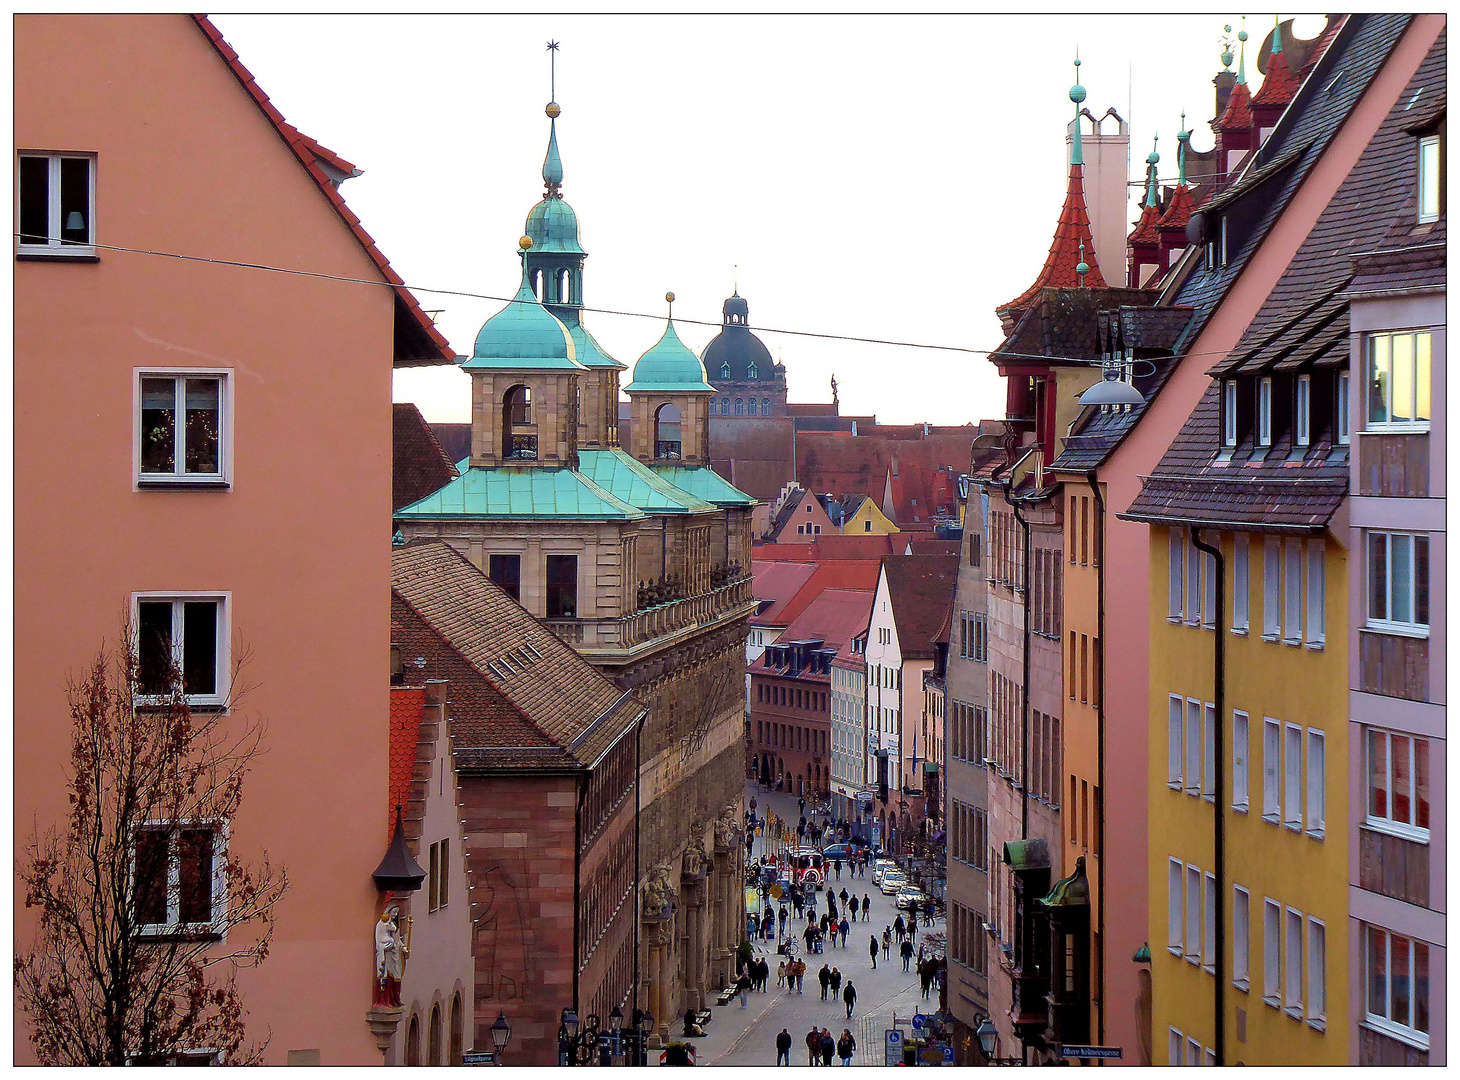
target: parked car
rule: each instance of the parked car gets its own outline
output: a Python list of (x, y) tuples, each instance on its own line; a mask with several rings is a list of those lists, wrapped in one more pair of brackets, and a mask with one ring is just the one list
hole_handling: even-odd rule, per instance
[(885, 859), (878, 859), (874, 861), (872, 869), (872, 876), (874, 883), (880, 886), (883, 875), (890, 870), (897, 870), (897, 865), (893, 860)]
[(878, 884), (881, 891), (884, 895), (895, 895), (908, 886), (908, 882), (905, 876), (900, 871), (892, 870), (885, 873)]
[(827, 860), (834, 860), (839, 859), (845, 862), (850, 858), (851, 850), (848, 844), (836, 843), (822, 848), (822, 855)]
[(906, 886), (897, 893), (895, 903), (897, 908), (906, 909), (911, 903), (916, 902), (922, 910), (926, 910), (927, 898), (921, 890), (912, 886)]

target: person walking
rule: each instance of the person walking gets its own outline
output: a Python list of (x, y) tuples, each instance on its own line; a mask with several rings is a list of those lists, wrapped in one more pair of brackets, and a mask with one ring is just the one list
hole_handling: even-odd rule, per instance
[(855, 987), (852, 981), (848, 980), (842, 994), (842, 998), (846, 1006), (846, 1016), (849, 1020), (852, 1015), (857, 995)]
[(892, 935), (890, 927), (885, 927), (882, 937), (883, 958), (887, 960), (890, 956), (891, 940)]
[(804, 797), (798, 799), (798, 811), (802, 816), (802, 821), (804, 825), (804, 815), (806, 804)]
[(818, 979), (821, 990), (821, 1000), (827, 1000), (828, 996), (828, 991), (831, 978), (830, 968), (824, 963), (818, 974)]
[(810, 1065), (814, 1066), (818, 1064), (820, 1055), (820, 1034), (818, 1028), (812, 1027), (805, 1038), (805, 1042), (808, 1052), (808, 1060)]
[(844, 1029), (842, 1035), (837, 1044), (837, 1051), (843, 1066), (850, 1066), (852, 1057), (856, 1049), (856, 1042), (849, 1029)]
[(893, 930), (900, 944), (906, 935), (906, 928), (901, 914), (899, 914), (893, 924)]
[(868, 921), (870, 918), (870, 899), (869, 895), (864, 893), (862, 900), (863, 921)]
[(837, 881), (841, 879), (842, 861), (840, 858), (833, 859), (835, 873)]
[(919, 906), (915, 899), (908, 904), (908, 910), (909, 926), (916, 929)]
[(910, 971), (910, 964), (913, 954), (913, 946), (911, 940), (904, 940), (901, 947), (901, 953), (904, 972)]
[(840, 996), (842, 984), (842, 976), (838, 968), (833, 968), (830, 979), (831, 997), (832, 1000), (837, 1000)]
[(803, 993), (804, 977), (806, 970), (806, 965), (804, 960), (798, 959), (796, 962), (796, 991), (798, 995)]
[(847, 906), (849, 901), (850, 895), (845, 887), (843, 887), (838, 894), (840, 900), (843, 907)]
[(790, 1063), (789, 1058), (793, 1040), (787, 1029), (783, 1027), (782, 1032), (777, 1035), (776, 1040), (777, 1055), (776, 1066), (784, 1065), (788, 1067)]
[(852, 920), (855, 921), (857, 918), (857, 914), (860, 906), (857, 897), (851, 896), (848, 906)]
[(739, 996), (740, 1002), (742, 1009), (746, 1008), (747, 1004), (748, 993), (751, 985), (751, 981), (747, 973), (742, 973), (736, 984), (736, 991)]
[(789, 911), (786, 905), (782, 904), (778, 911), (781, 936), (784, 937), (789, 918)]
[(777, 971), (778, 987), (784, 987), (786, 983), (787, 966), (784, 960), (778, 961)]
[(842, 940), (842, 947), (846, 948), (846, 940), (851, 928), (849, 920), (844, 916), (839, 924), (839, 928)]
[(820, 1045), (822, 1058), (821, 1064), (827, 1067), (831, 1066), (835, 1052), (835, 1040), (828, 1029), (822, 1028)]
[(870, 951), (872, 966), (874, 970), (877, 968), (878, 942), (876, 935), (872, 935), (870, 939)]

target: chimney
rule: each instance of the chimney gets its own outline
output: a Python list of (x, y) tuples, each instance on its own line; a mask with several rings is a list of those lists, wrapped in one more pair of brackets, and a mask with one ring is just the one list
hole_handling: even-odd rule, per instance
[[(1082, 131), (1083, 187), (1097, 263), (1108, 281), (1119, 283), (1119, 269), (1126, 256), (1126, 239), (1129, 229), (1129, 197), (1127, 183), (1129, 172), (1129, 125), (1111, 108), (1097, 122), (1087, 108), (1080, 113), (1091, 125), (1088, 134)], [(1070, 124), (1067, 136), (1067, 168), (1073, 151), (1074, 124), (1081, 122), (1078, 118)]]

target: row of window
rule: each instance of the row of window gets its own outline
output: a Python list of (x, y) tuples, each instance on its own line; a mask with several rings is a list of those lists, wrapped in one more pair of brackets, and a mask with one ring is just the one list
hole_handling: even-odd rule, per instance
[(1020, 529), (1013, 513), (1006, 511), (990, 511), (988, 517), (991, 563), (989, 570), (990, 583), (1004, 585), (1016, 590), (1022, 589), (1024, 582), (1022, 545), (1018, 539)]
[[(1103, 805), (1101, 787), (1097, 784), (1091, 785), (1085, 778), (1078, 779), (1079, 799), (1076, 803), (1077, 777), (1071, 773), (1069, 777), (1069, 799), (1068, 808), (1071, 812), (1065, 824), (1071, 846), (1077, 845), (1098, 857), (1101, 853), (1100, 846), (1100, 830), (1103, 819)], [(1078, 820), (1074, 815), (1078, 804)]]
[(756, 682), (757, 698), (759, 702), (815, 711), (826, 711), (828, 702), (827, 693), (782, 685)]
[(986, 614), (961, 611), (960, 617), (959, 656), (979, 662), (988, 662), (988, 626)]
[(1032, 582), (1033, 594), (1030, 599), (1031, 609), (1031, 632), (1049, 638), (1058, 638), (1061, 630), (1063, 574), (1063, 568), (1059, 552), (1053, 549), (1035, 548), (1033, 552), (1034, 572)]
[[(1302, 540), (1265, 537), (1261, 578), (1263, 601), (1263, 639), (1321, 649), (1325, 642), (1326, 578), (1326, 542), (1321, 539)], [(1217, 578), (1215, 557), (1196, 548), (1187, 530), (1171, 529), (1168, 538), (1168, 621), (1211, 629), (1215, 627)], [(1249, 535), (1240, 532), (1233, 537), (1231, 568), (1232, 588), (1231, 632), (1244, 635), (1250, 630), (1251, 572)], [(1408, 593), (1402, 596), (1400, 610), (1407, 616), (1412, 612)], [(1424, 590), (1427, 620), (1427, 571)], [(1381, 537), (1395, 534), (1369, 534)]]
[(820, 524), (797, 524), (797, 535), (819, 535), (823, 532)]
[(1197, 1039), (1185, 1037), (1181, 1031), (1173, 1026), (1169, 1028), (1168, 1059), (1169, 1066), (1207, 1067), (1216, 1066), (1215, 1053), (1212, 1048), (1203, 1046)]
[(814, 753), (827, 753), (828, 732), (802, 726), (761, 720), (757, 720), (757, 738), (759, 745), (775, 747), (795, 751), (804, 751)]
[(988, 871), (987, 857), (990, 849), (986, 810), (958, 801), (951, 801), (948, 823), (949, 828), (948, 849), (950, 857), (970, 865), (981, 871)]
[(1315, 392), (1313, 375), (1223, 379), (1221, 386), (1222, 460), (1230, 459), (1233, 450), (1250, 436), (1254, 449), (1264, 451), (1285, 435), (1290, 435), (1293, 449), (1300, 454), (1311, 445), (1315, 436), (1329, 434), (1334, 444), (1344, 446), (1350, 443), (1348, 407), (1350, 378), (1347, 369), (1318, 375), (1320, 389)]
[(1098, 509), (1094, 504), (1093, 496), (1072, 495), (1069, 498), (1066, 509), (1068, 531), (1066, 542), (1069, 563), (1076, 566), (1100, 566)]
[[(545, 556), (545, 618), (577, 618), (578, 560), (577, 555), (549, 554)], [(491, 553), (486, 556), (488, 577), (513, 599), (520, 602), (522, 577), (521, 555), (516, 553)]]
[(1022, 782), (1021, 741), (1019, 734), (1023, 692), (1023, 687), (999, 673), (994, 673), (990, 682), (990, 715), (992, 719), (989, 750), (986, 757), (1003, 776)]
[(988, 709), (984, 706), (971, 705), (954, 699), (949, 710), (948, 738), (949, 752), (956, 759), (983, 766), (988, 749)]
[(1068, 663), (1066, 683), (1070, 700), (1074, 701), (1077, 697), (1080, 702), (1098, 706), (1100, 702), (1101, 641), (1098, 637), (1092, 638), (1085, 634), (1077, 634), (1071, 629), (1068, 640)]
[[(717, 402), (712, 398), (710, 402), (710, 415), (730, 416), (757, 415), (771, 416), (772, 408), (770, 398), (761, 399), (759, 403), (753, 398), (747, 399), (735, 398), (732, 409), (731, 398), (723, 397)], [(722, 374), (722, 378), (729, 378), (728, 371)], [(750, 378), (755, 378), (753, 366)]]
[(948, 908), (948, 944), (952, 959), (980, 975), (987, 974), (989, 939), (983, 928), (983, 919), (978, 912), (954, 901)]

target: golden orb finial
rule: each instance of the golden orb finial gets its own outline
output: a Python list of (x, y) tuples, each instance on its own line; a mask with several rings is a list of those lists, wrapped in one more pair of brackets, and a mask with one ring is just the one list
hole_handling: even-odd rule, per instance
[(522, 251), (525, 251), (529, 249), (533, 246), (533, 242), (530, 236), (524, 235), (519, 239), (519, 246)]
[(672, 303), (674, 302), (676, 298), (674, 293), (671, 291), (665, 293), (665, 298), (667, 302)]
[(547, 116), (552, 119), (556, 119), (560, 115), (561, 111), (560, 106), (555, 101), (549, 103), (546, 107), (545, 111)]

